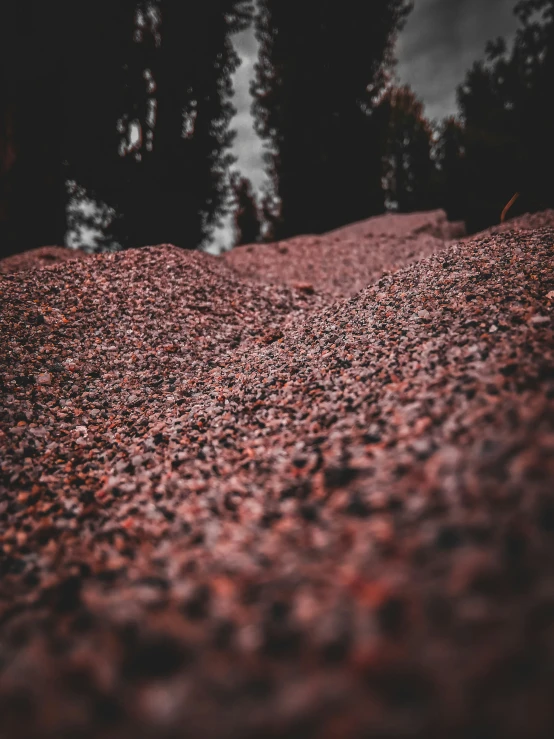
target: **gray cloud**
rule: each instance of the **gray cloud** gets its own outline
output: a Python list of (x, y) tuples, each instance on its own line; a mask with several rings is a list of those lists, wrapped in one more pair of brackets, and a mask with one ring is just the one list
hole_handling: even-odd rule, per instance
[(466, 72), (475, 60), (483, 57), (486, 41), (501, 35), (511, 42), (518, 23), (512, 11), (516, 0), (415, 0), (415, 7), (398, 39), (397, 48), (398, 66), (397, 71), (400, 81), (411, 85), (418, 96), (423, 100), (428, 118), (439, 118), (456, 112), (455, 88), (462, 82)]
[(243, 57), (254, 59), (257, 55), (258, 47), (258, 43), (252, 28), (250, 28), (238, 34), (236, 34), (233, 40), (237, 52)]

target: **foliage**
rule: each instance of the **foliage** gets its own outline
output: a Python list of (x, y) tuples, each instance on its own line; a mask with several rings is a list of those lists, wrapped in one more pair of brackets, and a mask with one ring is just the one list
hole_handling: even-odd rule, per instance
[(260, 0), (255, 32), (261, 48), (251, 89), (256, 130), (265, 142), (267, 171), (279, 203), (279, 218), (275, 223), (274, 239), (305, 233), (319, 233), (382, 211), (384, 206), (381, 185), (381, 151), (385, 121), (376, 112), (378, 98), (385, 88), (393, 61), (392, 50), (395, 37), (409, 10), (406, 0), (376, 0), (372, 3), (344, 0), (338, 13), (336, 3), (325, 0), (307, 0), (302, 3), (285, 3), (280, 0)]
[(69, 233), (66, 244), (71, 248), (79, 248), (86, 252), (108, 252), (119, 251), (121, 247), (120, 243), (115, 242), (112, 235), (114, 227), (120, 217), (115, 210), (103, 202), (90, 197), (86, 189), (78, 184), (73, 180), (69, 180), (66, 184), (69, 197), (67, 208), (67, 225)]
[(250, 180), (235, 171), (232, 177), (232, 185), (234, 200), (234, 227), (235, 235), (234, 246), (256, 243), (261, 239), (261, 225), (260, 214), (252, 188)]
[[(231, 35), (247, 27), (253, 12), (252, 0), (208, 0), (193, 7), (179, 0), (91, 0), (77, 3), (72, 0), (3, 0), (2, 23), (14, 33), (0, 53), (0, 192), (4, 239), (13, 241), (11, 251), (52, 243), (64, 243), (67, 221), (68, 194), (65, 181), (76, 181), (92, 198), (118, 214), (105, 237), (106, 243), (133, 246), (171, 241), (183, 247), (196, 248), (206, 241), (227, 211), (229, 168), (234, 160), (229, 151), (234, 135), (229, 126), (235, 110), (231, 104), (231, 76), (240, 62), (231, 42)], [(15, 157), (8, 168), (8, 147)], [(29, 209), (39, 215), (28, 219)], [(69, 220), (76, 215), (69, 206)]]
[[(144, 58), (141, 68), (149, 68), (156, 90), (155, 127), (149, 141), (145, 137), (132, 156), (127, 156), (126, 197), (124, 212), (128, 240), (132, 245), (167, 242), (188, 248), (196, 248), (208, 240), (229, 209), (228, 172), (235, 159), (229, 152), (235, 135), (228, 126), (236, 111), (230, 101), (232, 91), (231, 76), (241, 62), (231, 43), (231, 35), (245, 28), (250, 21), (253, 9), (250, 0), (212, 0), (192, 7), (180, 0), (163, 0), (159, 5), (159, 30), (146, 26), (142, 29), (141, 45)], [(147, 114), (144, 109), (137, 120), (140, 130), (147, 131)]]
[(384, 154), (384, 169), (385, 195), (388, 201), (394, 202), (399, 213), (430, 209), (433, 205), (435, 167), (431, 155), (433, 134), (431, 126), (424, 115), (422, 103), (418, 100), (409, 86), (389, 88), (381, 103), (388, 122)]
[[(486, 50), (486, 59), (475, 63), (458, 89), (458, 102), (464, 127), (465, 175), (468, 186), (467, 201), (465, 207), (469, 231), (476, 230), (497, 222), (503, 207), (516, 190), (523, 194), (516, 204), (518, 208), (531, 211), (554, 206), (554, 190), (551, 184), (551, 175), (554, 164), (554, 144), (552, 138), (554, 123), (550, 100), (554, 75), (554, 0), (525, 0), (517, 4), (514, 11), (522, 26), (517, 30), (512, 50), (502, 38), (488, 43)], [(518, 211), (514, 207), (511, 216)]]
[(465, 162), (465, 131), (459, 120), (452, 115), (443, 120), (437, 129), (437, 139), (434, 149), (434, 156), (437, 168), (437, 192), (435, 201), (437, 206), (443, 208), (451, 221), (464, 220), (467, 214), (467, 203), (469, 184), (467, 180)]
[(271, 186), (271, 183), (266, 183), (262, 189), (261, 202), (262, 236), (262, 240), (266, 243), (271, 243), (275, 241), (279, 228), (281, 218), (280, 213), (280, 205)]
[(36, 0), (3, 0), (1, 10), (2, 36), (0, 51), (0, 256), (39, 246), (63, 244), (65, 235), (65, 173), (63, 165), (63, 134), (61, 125), (64, 104), (60, 78), (65, 64), (61, 33), (54, 5)]

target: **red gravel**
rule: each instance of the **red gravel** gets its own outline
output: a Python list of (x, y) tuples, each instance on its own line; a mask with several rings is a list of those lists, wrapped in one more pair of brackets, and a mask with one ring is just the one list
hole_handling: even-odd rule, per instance
[[(269, 283), (290, 281), (292, 274), (273, 266), (266, 284), (238, 276), (224, 260), (163, 245), (0, 277), (1, 322), (0, 605), (0, 709), (2, 737), (222, 737), (424, 737), (538, 739), (554, 736), (554, 617), (554, 219), (546, 213), (539, 228), (524, 230), (525, 216), (505, 232), (432, 248), (415, 238), (419, 260), (342, 301), (333, 277), (349, 248), (312, 250), (315, 291)], [(352, 295), (360, 270), (357, 261), (345, 272), (345, 295)], [(357, 252), (368, 275), (379, 268), (366, 247)], [(405, 258), (393, 243), (391, 259), (387, 271)], [(302, 240), (288, 253), (291, 260), (307, 252)]]
[(554, 222), (554, 210), (551, 209), (532, 214), (526, 214), (522, 216), (508, 220), (503, 223), (485, 230), (482, 234), (478, 234), (468, 238), (476, 238), (481, 235), (504, 233), (512, 231), (526, 231), (553, 226)]
[(0, 259), (0, 274), (6, 274), (31, 269), (41, 268), (67, 261), (87, 257), (86, 253), (80, 250), (67, 248), (58, 246), (44, 246), (21, 253)]
[(422, 213), (377, 216), (336, 230), (320, 236), (301, 236), (267, 245), (263, 244), (240, 246), (222, 256), (242, 276), (264, 282), (312, 285), (316, 290), (334, 297), (351, 297), (389, 271), (403, 267), (422, 257), (428, 256), (443, 248), (445, 241), (465, 235), (463, 224), (447, 223), (445, 211), (439, 210)]

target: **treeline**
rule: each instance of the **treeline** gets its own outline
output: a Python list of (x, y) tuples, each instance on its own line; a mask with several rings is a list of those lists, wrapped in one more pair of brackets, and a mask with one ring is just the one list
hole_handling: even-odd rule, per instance
[[(511, 50), (501, 38), (488, 45), (485, 58), (473, 66), (457, 91), (458, 116), (439, 123), (427, 121), (421, 104), (409, 88), (394, 86), (394, 43), (411, 9), (409, 0), (343, 0), (340, 6), (329, 0), (204, 0), (193, 5), (179, 0), (49, 0), (0, 0), (2, 35), (0, 46), (0, 253), (7, 254), (42, 245), (64, 243), (68, 225), (74, 226), (86, 215), (67, 204), (80, 188), (106, 208), (96, 212), (94, 226), (102, 235), (101, 245), (136, 246), (169, 242), (190, 249), (208, 243), (224, 217), (233, 211), (237, 244), (326, 231), (392, 208), (405, 212), (443, 206), (452, 220), (465, 220), (470, 232), (498, 222), (501, 209), (516, 191), (521, 195), (509, 214), (554, 206), (551, 90), (554, 77), (554, 0), (523, 0), (513, 9), (521, 23)], [(232, 76), (240, 63), (231, 36), (253, 24), (261, 48), (251, 89), (256, 132), (264, 140), (268, 187), (258, 200), (249, 182), (233, 170)]]
[[(3, 255), (47, 244), (64, 244), (68, 223), (69, 183), (76, 183), (95, 201), (106, 205), (96, 226), (102, 230), (104, 244), (117, 243), (123, 247), (170, 242), (186, 248), (196, 248), (209, 240), (229, 205), (229, 167), (235, 162), (230, 152), (233, 136), (229, 123), (233, 115), (231, 77), (240, 62), (230, 37), (253, 22), (254, 0), (204, 0), (194, 4), (176, 0), (145, 1), (123, 0), (0, 0), (1, 37), (0, 50), (0, 249)], [(78, 213), (73, 209), (70, 219), (78, 221)]]
[[(513, 8), (520, 24), (511, 50), (501, 37), (488, 43), (483, 60), (475, 63), (457, 90), (458, 114), (439, 122), (426, 120), (422, 104), (409, 87), (393, 85), (392, 44), (409, 11), (405, 3), (375, 2), (363, 14), (362, 3), (342, 2), (340, 14), (324, 11), (325, 3), (311, 3), (310, 17), (304, 18), (279, 0), (262, 0), (256, 27), (261, 49), (253, 91), (257, 131), (266, 142), (270, 187), (279, 205), (272, 212), (247, 210), (254, 217), (271, 224), (267, 238), (283, 238), (303, 233), (317, 233), (391, 209), (401, 212), (444, 208), (451, 220), (464, 220), (469, 233), (497, 224), (504, 207), (516, 192), (518, 196), (508, 215), (554, 207), (554, 119), (551, 100), (554, 87), (554, 0), (522, 0)], [(241, 228), (237, 229), (239, 242), (244, 229), (244, 208)], [(375, 16), (381, 18), (381, 27), (369, 21)]]
[(457, 92), (458, 105), (462, 123), (460, 131), (452, 122), (447, 122), (442, 141), (442, 155), (443, 177), (446, 197), (443, 202), (448, 212), (459, 212), (467, 222), (469, 231), (475, 231), (496, 222), (503, 207), (517, 191), (520, 195), (510, 213), (530, 212), (554, 206), (553, 172), (554, 168), (554, 110), (551, 100), (554, 88), (554, 0), (524, 0), (516, 4), (514, 11), (520, 23), (512, 49), (508, 50), (505, 40), (498, 38), (487, 45), (485, 60), (474, 63)]

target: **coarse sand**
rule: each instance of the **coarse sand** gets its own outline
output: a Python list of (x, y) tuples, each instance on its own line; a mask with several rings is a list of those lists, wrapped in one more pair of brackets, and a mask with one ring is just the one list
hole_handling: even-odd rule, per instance
[(554, 732), (554, 211), (525, 216), (466, 239), (440, 212), (366, 220), (324, 236), (307, 236), (272, 245), (251, 245), (218, 257), (160, 245), (0, 275), (0, 739), (301, 738), (334, 739), (550, 739)]
[(6, 257), (0, 260), (0, 275), (5, 274), (32, 269), (40, 268), (79, 258), (86, 258), (86, 253), (80, 250), (58, 246), (44, 246)]

